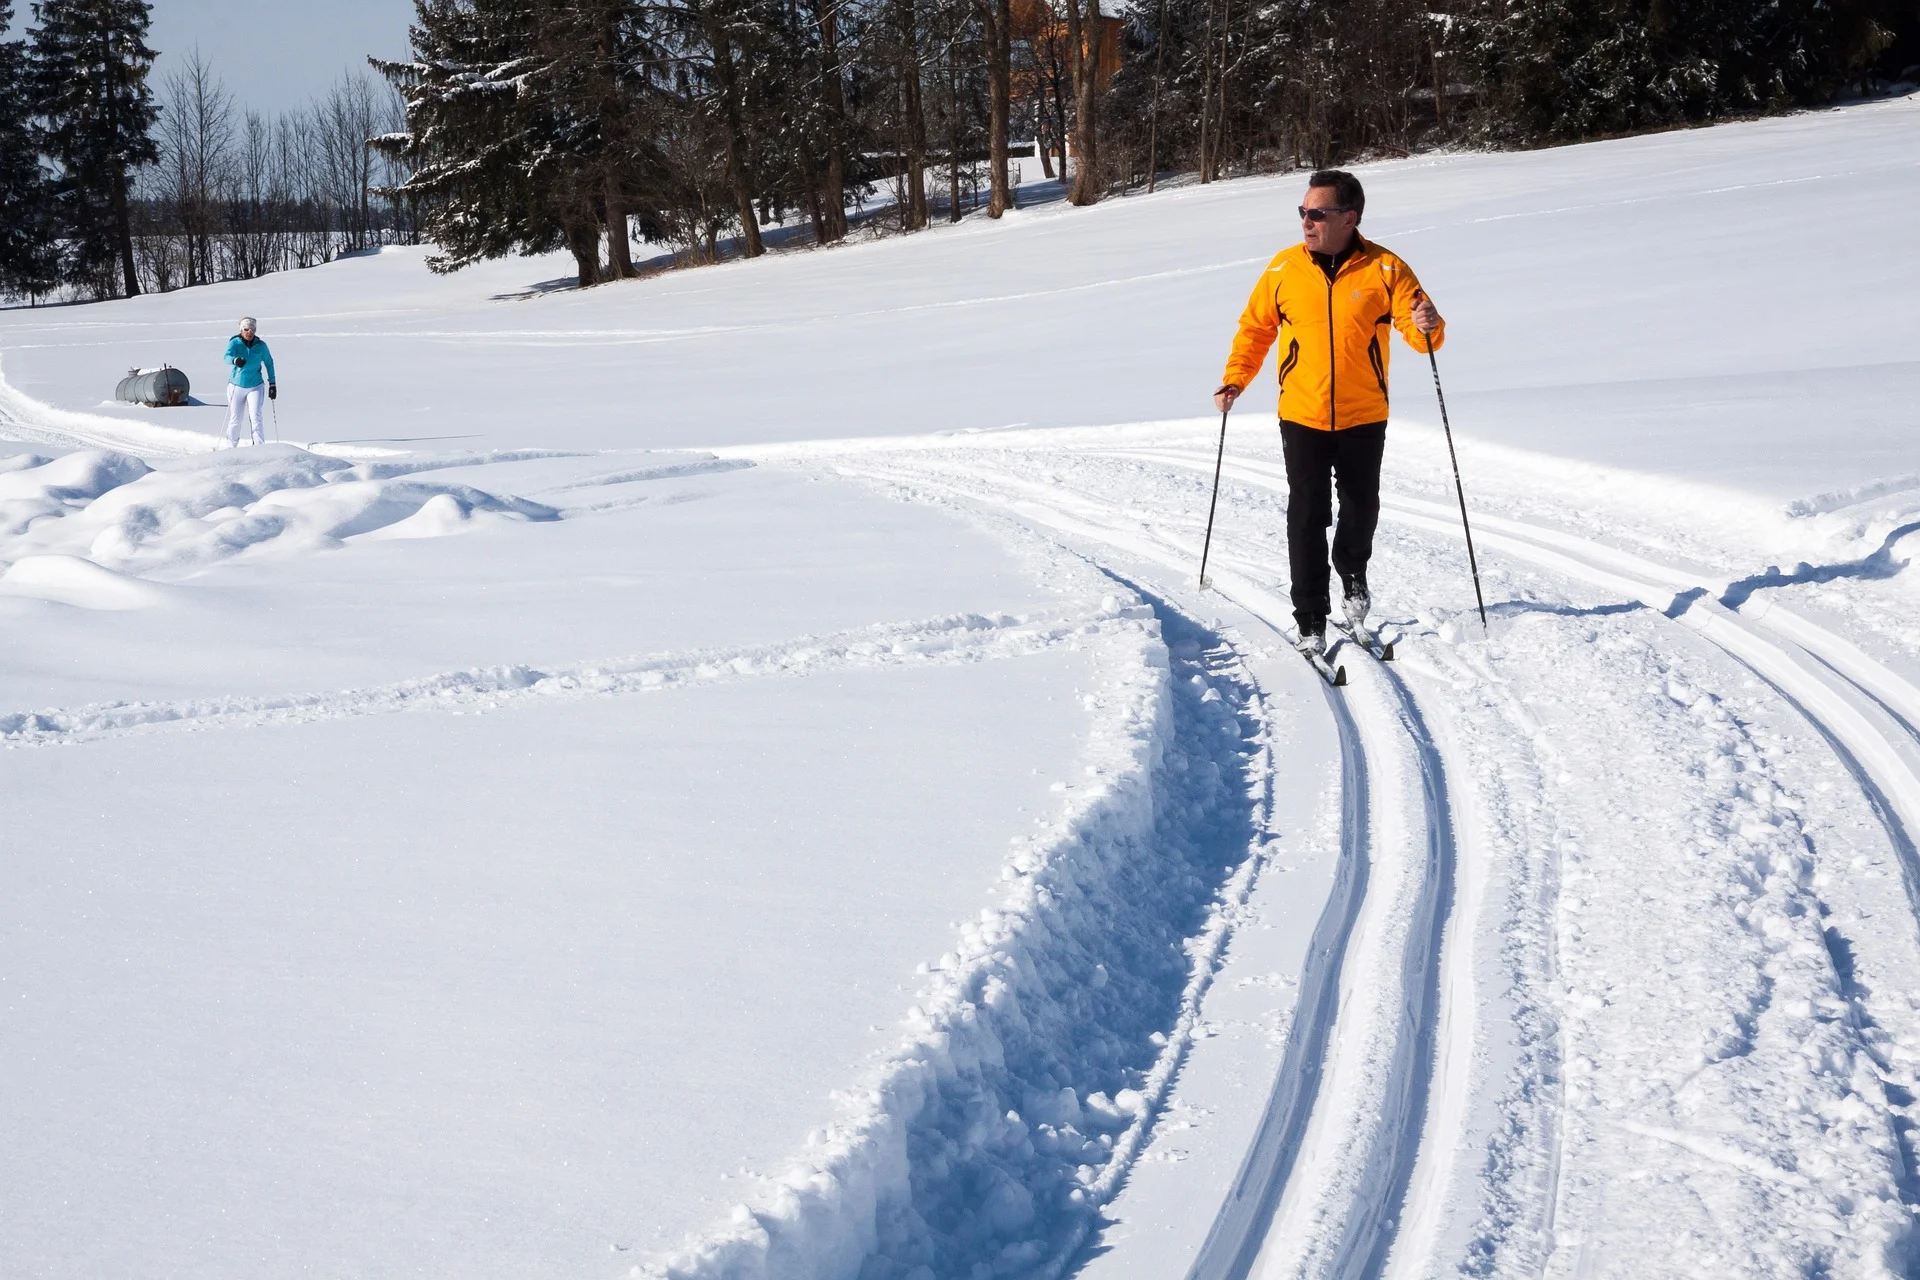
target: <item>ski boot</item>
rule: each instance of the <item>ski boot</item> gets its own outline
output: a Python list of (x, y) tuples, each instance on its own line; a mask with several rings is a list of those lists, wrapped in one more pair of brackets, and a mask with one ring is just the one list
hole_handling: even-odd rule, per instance
[(1365, 634), (1367, 630), (1366, 620), (1370, 611), (1370, 595), (1364, 580), (1357, 580), (1348, 586), (1342, 605), (1342, 610), (1350, 631), (1357, 635)]

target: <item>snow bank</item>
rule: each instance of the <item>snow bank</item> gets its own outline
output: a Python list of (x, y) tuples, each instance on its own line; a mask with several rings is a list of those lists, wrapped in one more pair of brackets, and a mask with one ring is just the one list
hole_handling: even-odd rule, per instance
[(956, 946), (929, 966), (902, 1043), (857, 1087), (840, 1095), (840, 1121), (809, 1136), (807, 1153), (718, 1231), (636, 1273), (682, 1280), (759, 1277), (1058, 1275), (1073, 1258), (1138, 1152), (1192, 1033), (1196, 1006), (1226, 933), (1222, 906), (1247, 892), (1251, 833), (1260, 825), (1248, 777), (1257, 767), (1241, 712), (1250, 694), (1236, 675), (1203, 668), (1191, 640), (1168, 649), (1152, 609), (1116, 595), (1105, 606), (1117, 618), (1138, 620), (1102, 647), (1100, 687), (1085, 700), (1100, 718), (1080, 783), (1054, 785), (1070, 794), (1066, 815), (1011, 848), (1000, 904), (959, 925)]
[(557, 520), (558, 510), (519, 498), (497, 496), (464, 484), (374, 478), (343, 460), (283, 445), (222, 452), (150, 467), (138, 458), (106, 450), (85, 450), (0, 473), (0, 563), (47, 556), (86, 561), (121, 574), (179, 576), (245, 552), (268, 549), (294, 553), (338, 547), (348, 538), (375, 536), (410, 538), (441, 536), (493, 520)]

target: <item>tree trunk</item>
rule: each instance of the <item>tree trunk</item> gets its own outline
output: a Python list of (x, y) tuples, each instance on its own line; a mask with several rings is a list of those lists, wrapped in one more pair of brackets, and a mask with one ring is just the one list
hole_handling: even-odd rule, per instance
[[(133, 297), (141, 294), (133, 248), (125, 166), (116, 162), (110, 184), (109, 196), (119, 245), (126, 297)], [(110, 81), (105, 95), (108, 131), (118, 145), (120, 139), (119, 101), (113, 69), (116, 65), (103, 37), (103, 69)]]
[(916, 0), (897, 0), (900, 12), (904, 63), (903, 68), (907, 137), (907, 196), (906, 225), (909, 230), (925, 227), (930, 217), (925, 178), (927, 145), (917, 32)]
[(743, 257), (760, 257), (765, 251), (753, 205), (753, 195), (746, 167), (747, 144), (730, 41), (724, 23), (709, 5), (703, 12), (713, 50), (715, 71), (721, 87), (727, 139), (727, 163), (729, 180), (742, 230)]
[(1214, 0), (1209, 0), (1203, 43), (1204, 71), (1199, 130), (1199, 181), (1205, 185), (1211, 182), (1210, 143), (1210, 116), (1213, 92), (1214, 60), (1212, 38), (1215, 8)]
[(831, 130), (824, 175), (820, 186), (821, 228), (820, 237), (825, 243), (845, 238), (848, 229), (845, 208), (845, 105), (842, 67), (837, 44), (838, 0), (823, 0), (818, 21), (821, 49), (822, 103)]
[(575, 258), (578, 282), (581, 287), (593, 285), (601, 279), (599, 256), (600, 235), (596, 221), (589, 216), (566, 223), (565, 232), (569, 250)]
[(806, 179), (803, 193), (816, 245), (825, 243), (826, 228), (821, 194), (825, 182), (809, 161), (802, 161)]
[(1053, 81), (1053, 98), (1054, 118), (1053, 141), (1056, 148), (1056, 155), (1059, 178), (1064, 183), (1068, 177), (1068, 156), (1069, 152), (1067, 120), (1067, 95), (1056, 72)]
[(1047, 80), (1043, 88), (1041, 110), (1051, 112), (1050, 150), (1056, 149), (1059, 179), (1064, 183), (1068, 176), (1068, 143), (1066, 94), (1063, 88), (1062, 73), (1066, 57), (1056, 22), (1045, 39), (1048, 52)]
[(1217, 80), (1218, 99), (1215, 112), (1215, 132), (1210, 154), (1213, 179), (1217, 179), (1220, 175), (1226, 142), (1226, 132), (1229, 113), (1227, 95), (1231, 33), (1231, 0), (1222, 0), (1220, 64)]
[(949, 194), (949, 223), (961, 222), (963, 214), (961, 197), (962, 135), (960, 92), (961, 77), (959, 47), (960, 27), (963, 21), (961, 13), (949, 11), (951, 29), (945, 34), (946, 46), (945, 88), (947, 93), (946, 112), (948, 130), (947, 145), (947, 159)]
[(1150, 124), (1147, 191), (1150, 195), (1155, 191), (1157, 180), (1157, 135), (1160, 112), (1165, 48), (1167, 40), (1167, 21), (1168, 9), (1167, 0), (1161, 0), (1160, 6)]
[(896, 204), (902, 230), (910, 232), (918, 228), (915, 218), (915, 204), (912, 191), (911, 127), (906, 123), (909, 112), (909, 96), (906, 80), (903, 76), (899, 86), (899, 104), (902, 135), (897, 146), (901, 155), (896, 176), (898, 192)]
[(139, 284), (133, 246), (124, 169), (116, 168), (111, 185), (112, 208), (120, 247), (121, 264), (127, 297), (139, 296), (141, 292)]
[(1102, 189), (1097, 136), (1097, 84), (1102, 28), (1099, 0), (1085, 0), (1086, 9), (1083, 17), (1080, 0), (1066, 0), (1069, 30), (1069, 54), (1075, 104), (1074, 139), (1075, 164), (1069, 202), (1079, 207), (1098, 202)]
[(956, 223), (962, 220), (963, 213), (961, 198), (961, 136), (960, 132), (959, 71), (957, 65), (957, 40), (949, 42), (948, 59), (948, 118), (949, 222)]
[(606, 232), (608, 251), (609, 276), (614, 279), (632, 278), (636, 274), (631, 258), (630, 235), (627, 205), (617, 177), (609, 173), (605, 186)]
[(1008, 143), (1011, 85), (1010, 0), (979, 0), (979, 7), (988, 42), (989, 144), (990, 195), (988, 207), (989, 216), (997, 219), (1013, 205), (1009, 175)]

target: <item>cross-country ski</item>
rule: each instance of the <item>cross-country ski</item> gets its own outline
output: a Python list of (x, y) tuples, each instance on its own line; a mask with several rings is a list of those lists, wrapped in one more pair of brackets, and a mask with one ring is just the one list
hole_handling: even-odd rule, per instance
[(1394, 646), (1392, 642), (1383, 639), (1378, 631), (1371, 629), (1364, 624), (1357, 627), (1340, 618), (1329, 619), (1336, 632), (1352, 644), (1380, 662), (1392, 662), (1394, 655)]

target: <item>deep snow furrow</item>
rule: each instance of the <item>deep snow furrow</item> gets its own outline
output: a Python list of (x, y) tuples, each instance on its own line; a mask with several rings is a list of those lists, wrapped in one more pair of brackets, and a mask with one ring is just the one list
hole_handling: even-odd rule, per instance
[[(1266, 1142), (1277, 1165), (1258, 1177), (1243, 1169), (1235, 1199), (1222, 1207), (1204, 1263), (1234, 1277), (1255, 1266), (1262, 1275), (1362, 1276), (1379, 1274), (1391, 1246), (1420, 1141), (1438, 1026), (1439, 946), (1448, 913), (1454, 848), (1444, 768), (1408, 688), (1386, 668), (1372, 668), (1372, 696), (1352, 687), (1337, 715), (1357, 710), (1355, 736), (1361, 758), (1388, 768), (1389, 786), (1368, 788), (1369, 796), (1393, 795), (1386, 848), (1374, 847), (1379, 827), (1372, 823), (1360, 843), (1371, 862), (1389, 871), (1383, 882), (1365, 874), (1354, 923), (1369, 946), (1360, 963), (1367, 976), (1348, 987), (1325, 1056), (1310, 1075), (1290, 1062), (1283, 1070), (1256, 1144)], [(1012, 474), (950, 463), (944, 468), (878, 464), (871, 456), (838, 471), (1010, 511), (1021, 519), (1152, 562), (1184, 577), (1195, 551), (1143, 526), (1148, 513), (1067, 494)], [(1214, 588), (1282, 633), (1289, 606), (1248, 577), (1224, 570), (1213, 575)], [(1291, 1140), (1302, 1104), (1311, 1117), (1303, 1132), (1308, 1173), (1297, 1176), (1303, 1144)], [(1339, 1119), (1329, 1122), (1318, 1107), (1325, 1081), (1334, 1087)], [(1284, 1258), (1265, 1257), (1263, 1245), (1293, 1251)], [(1391, 998), (1393, 1017), (1367, 1004)], [(1274, 1224), (1275, 1204), (1288, 1209), (1288, 1221)]]
[(1200, 1022), (1200, 1002), (1268, 851), (1271, 765), (1259, 695), (1230, 643), (1164, 607), (1138, 631), (1104, 639), (1087, 787), (1074, 792), (1065, 816), (1014, 847), (1002, 902), (963, 928), (957, 947), (933, 966), (909, 1016), (907, 1040), (857, 1088), (842, 1094), (843, 1120), (810, 1138), (808, 1154), (722, 1229), (653, 1264), (653, 1274), (671, 1277), (1054, 1276), (1069, 1268), (1139, 1152)]
[(75, 744), (113, 736), (170, 729), (237, 728), (424, 710), (473, 715), (534, 700), (610, 696), (745, 679), (809, 675), (846, 668), (953, 664), (1025, 656), (1057, 645), (1138, 628), (1144, 606), (1123, 605), (1116, 594), (1100, 601), (1027, 614), (964, 614), (916, 622), (883, 624), (822, 636), (804, 636), (776, 644), (630, 657), (546, 668), (521, 665), (474, 668), (367, 688), (322, 692), (145, 703), (107, 703), (67, 709), (54, 708), (0, 715), (0, 743), (10, 748)]

